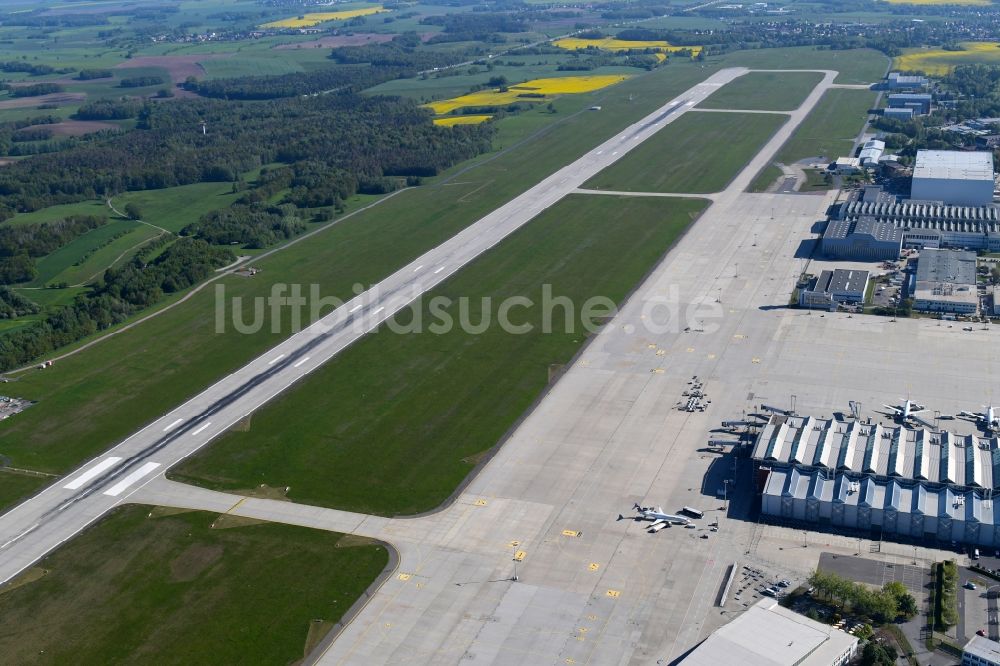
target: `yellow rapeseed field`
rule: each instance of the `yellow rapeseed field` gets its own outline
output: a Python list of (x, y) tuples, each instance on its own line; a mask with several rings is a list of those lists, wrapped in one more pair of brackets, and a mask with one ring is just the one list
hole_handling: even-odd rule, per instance
[(577, 76), (537, 79), (511, 86), (502, 92), (497, 89), (484, 90), (445, 100), (430, 103), (424, 106), (432, 109), (438, 115), (446, 114), (458, 108), (501, 106), (520, 101), (542, 101), (549, 96), (591, 92), (620, 82), (631, 77), (625, 75), (594, 75), (590, 76)]
[(261, 28), (295, 28), (310, 27), (326, 21), (342, 20), (379, 13), (386, 11), (382, 5), (372, 7), (332, 12), (309, 13), (299, 16), (263, 24)]
[(959, 5), (982, 6), (987, 6), (991, 4), (991, 0), (885, 0), (891, 4), (924, 5)]
[(957, 65), (981, 63), (986, 64), (993, 64), (1000, 63), (1000, 43), (994, 42), (961, 42), (965, 50), (959, 51), (949, 51), (941, 49), (910, 49), (905, 53), (895, 58), (893, 62), (893, 68), (900, 70), (920, 70), (930, 75), (941, 76), (946, 74)]
[(432, 121), (436, 125), (450, 127), (450, 126), (468, 124), (478, 124), (486, 121), (493, 117), (490, 115), (471, 115), (456, 115), (436, 118)]
[(689, 49), (696, 57), (703, 47), (697, 46), (675, 46), (665, 41), (642, 41), (620, 40), (608, 37), (601, 39), (564, 38), (553, 42), (554, 46), (569, 50), (580, 50), (593, 47), (602, 50), (616, 52), (635, 50), (655, 49), (663, 53), (672, 53), (684, 49)]

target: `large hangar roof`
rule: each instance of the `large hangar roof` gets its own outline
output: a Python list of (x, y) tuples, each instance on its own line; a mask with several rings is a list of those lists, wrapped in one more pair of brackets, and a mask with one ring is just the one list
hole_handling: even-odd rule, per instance
[(913, 173), (913, 179), (982, 180), (993, 180), (993, 157), (991, 152), (983, 151), (962, 151), (918, 150)]

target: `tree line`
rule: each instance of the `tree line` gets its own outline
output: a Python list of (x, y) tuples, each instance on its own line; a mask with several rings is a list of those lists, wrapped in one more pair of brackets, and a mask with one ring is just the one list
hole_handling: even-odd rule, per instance
[(0, 225), (0, 284), (8, 284), (31, 281), (37, 274), (34, 259), (49, 254), (79, 236), (107, 223), (107, 219), (103, 217), (79, 215), (48, 223), (41, 223), (17, 225)]

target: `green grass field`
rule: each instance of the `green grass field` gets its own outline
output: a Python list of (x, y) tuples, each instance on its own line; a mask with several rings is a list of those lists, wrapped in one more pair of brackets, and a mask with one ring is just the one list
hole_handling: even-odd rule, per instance
[(811, 72), (791, 73), (759, 72), (751, 72), (726, 85), (699, 104), (698, 108), (719, 109), (732, 109), (790, 111), (798, 108), (812, 90), (823, 78), (823, 74)]
[(871, 49), (835, 50), (821, 49), (809, 46), (738, 51), (719, 56), (708, 57), (706, 63), (723, 63), (727, 66), (743, 66), (755, 69), (828, 69), (840, 71), (834, 82), (845, 84), (869, 84), (880, 80), (887, 72), (890, 62), (889, 58), (880, 52)]
[[(297, 501), (377, 514), (409, 514), (430, 510), (445, 500), (487, 450), (491, 449), (549, 383), (550, 370), (568, 362), (589, 336), (580, 324), (582, 303), (589, 297), (603, 296), (619, 304), (705, 206), (705, 201), (572, 195), (537, 218), (429, 295), (417, 312), (424, 332), (400, 333), (384, 328), (352, 346), (254, 415), (248, 432), (232, 432), (183, 463), (171, 474), (180, 480), (232, 489), (248, 489), (261, 484), (292, 487), (288, 497)], [(461, 319), (459, 299), (469, 298), (467, 322), (489, 322), (487, 330), (475, 335), (456, 327), (439, 335), (428, 327), (438, 320), (429, 304), (437, 296), (451, 299), (447, 312), (457, 323)], [(542, 285), (551, 285), (552, 295), (570, 297), (577, 313), (568, 334), (562, 309), (556, 313), (551, 332), (543, 331)], [(499, 303), (508, 297), (527, 297), (538, 306), (519, 309), (510, 319), (515, 325), (530, 324), (531, 333), (512, 334), (497, 323)], [(414, 321), (412, 311), (398, 321)], [(493, 299), (492, 307), (483, 306), (483, 298)]]
[(20, 213), (0, 224), (19, 224), (42, 223), (60, 220), (73, 215), (91, 215), (101, 217), (113, 217), (114, 215), (103, 201), (90, 200), (76, 203), (53, 206), (28, 213)]
[(788, 118), (784, 115), (772, 114), (707, 113), (689, 112), (666, 126), (617, 162), (585, 183), (586, 188), (617, 191), (710, 193), (722, 190)]
[(128, 203), (134, 203), (139, 206), (143, 220), (176, 233), (189, 224), (195, 222), (203, 215), (211, 211), (229, 207), (237, 199), (242, 196), (242, 192), (232, 193), (232, 183), (221, 183), (213, 182), (187, 185), (163, 189), (128, 192), (114, 198), (113, 203), (118, 210), (123, 210)]
[[(869, 109), (875, 104), (876, 93), (864, 90), (834, 89), (827, 91), (816, 106), (778, 152), (775, 161), (788, 164), (807, 158), (822, 156), (824, 161), (832, 161), (840, 156), (847, 156), (866, 121)], [(780, 170), (772, 165), (763, 170), (751, 186), (751, 191), (764, 191), (780, 174)]]
[(332, 532), (268, 523), (246, 524), (205, 512), (180, 513), (138, 505), (120, 508), (30, 569), (0, 594), (0, 651), (6, 663), (67, 664), (153, 663), (160, 664), (281, 664), (296, 663), (333, 625), (388, 564), (386, 547)]
[[(78, 285), (92, 280), (117, 261), (126, 260), (132, 248), (162, 233), (157, 229), (129, 220), (116, 219), (103, 226), (93, 230), (75, 239), (71, 242), (37, 261), (38, 275), (29, 286), (43, 286), (52, 282), (65, 282), (70, 285)], [(123, 236), (117, 238), (113, 236), (125, 231)]]
[(51, 482), (50, 478), (26, 475), (0, 470), (0, 507), (12, 505), (29, 496)]

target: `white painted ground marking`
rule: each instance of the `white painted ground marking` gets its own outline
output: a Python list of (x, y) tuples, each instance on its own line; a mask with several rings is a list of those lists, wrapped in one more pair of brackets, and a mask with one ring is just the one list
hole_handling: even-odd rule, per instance
[(433, 274), (437, 274), (444, 270), (445, 268), (445, 266), (441, 266), (433, 272)]
[(371, 315), (375, 315), (385, 309), (384, 306), (380, 306), (380, 307), (373, 311)]
[(8, 541), (2, 545), (0, 545), (0, 549), (3, 549), (17, 541), (25, 536), (31, 532), (40, 525), (37, 523), (27, 529)]
[(305, 357), (293, 365), (294, 369), (299, 367), (308, 361), (310, 357)]
[(113, 497), (119, 495), (123, 492), (130, 486), (159, 467), (160, 463), (151, 462), (147, 462), (138, 469), (134, 471), (102, 494)]
[(180, 424), (184, 419), (182, 418), (178, 418), (173, 422), (165, 427), (162, 431), (166, 432), (170, 430)]
[(419, 265), (419, 266), (415, 268), (413, 272), (417, 272), (421, 270), (424, 266), (425, 265)]
[(194, 431), (193, 430), (192, 435), (197, 435), (204, 431), (206, 429), (211, 425), (211, 422), (208, 422), (203, 425)]
[(280, 360), (285, 357), (285, 356), (284, 352), (268, 362), (268, 365), (272, 365)]
[(359, 303), (349, 310), (349, 313), (352, 313), (362, 307), (362, 304)]
[(78, 489), (91, 480), (123, 459), (120, 457), (109, 457), (89, 469), (62, 487), (65, 489), (74, 490)]

